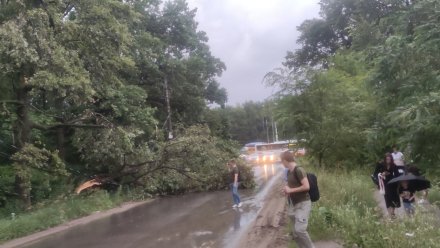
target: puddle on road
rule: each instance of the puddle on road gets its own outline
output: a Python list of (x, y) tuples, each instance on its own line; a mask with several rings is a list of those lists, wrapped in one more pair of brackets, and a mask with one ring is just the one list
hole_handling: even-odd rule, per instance
[(232, 199), (229, 191), (190, 194), (183, 196), (161, 198), (154, 201), (134, 208), (122, 213), (98, 220), (86, 225), (81, 225), (50, 236), (40, 241), (21, 247), (25, 248), (76, 248), (80, 247), (101, 248), (118, 248), (159, 247), (164, 248), (173, 247), (233, 247), (241, 235), (255, 218), (261, 206), (261, 202), (271, 185), (278, 180), (282, 170), (279, 166), (255, 167), (256, 180), (259, 186), (254, 190), (240, 190), (243, 204), (242, 209), (232, 209)]

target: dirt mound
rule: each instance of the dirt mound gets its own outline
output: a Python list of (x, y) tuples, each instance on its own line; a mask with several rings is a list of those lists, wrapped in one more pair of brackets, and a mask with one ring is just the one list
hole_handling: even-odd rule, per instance
[[(264, 199), (262, 203), (262, 207), (255, 220), (247, 231), (242, 237), (237, 247), (261, 248), (265, 248), (269, 247), (274, 248), (284, 248), (289, 246), (287, 245), (291, 242), (291, 238), (287, 233), (287, 226), (288, 222), (286, 213), (287, 207), (286, 198), (280, 193), (284, 183), (276, 183)], [(343, 246), (334, 241), (317, 241), (319, 242), (314, 242), (315, 248), (340, 248)]]
[(251, 225), (248, 231), (244, 234), (239, 243), (238, 247), (266, 248), (267, 247), (287, 247), (288, 237), (285, 236), (286, 224), (285, 212), (286, 208), (286, 198), (279, 193), (282, 186), (282, 183), (276, 183), (271, 189), (270, 191), (263, 200), (262, 204), (262, 208), (259, 212), (255, 221)]

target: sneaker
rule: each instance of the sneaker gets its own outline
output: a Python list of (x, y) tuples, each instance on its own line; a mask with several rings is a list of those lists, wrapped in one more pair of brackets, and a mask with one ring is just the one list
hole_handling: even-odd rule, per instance
[(231, 207), (233, 208), (237, 208), (238, 206), (239, 205), (235, 204)]
[(398, 219), (397, 218), (396, 214), (392, 214), (391, 217), (390, 215), (391, 221)]
[(237, 206), (237, 207), (241, 207), (242, 205), (241, 201)]

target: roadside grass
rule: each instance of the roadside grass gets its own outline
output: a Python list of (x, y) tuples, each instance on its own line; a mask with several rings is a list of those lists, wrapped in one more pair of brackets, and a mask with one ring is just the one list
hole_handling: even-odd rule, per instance
[(431, 189), (429, 189), (428, 197), (428, 201), (432, 204), (437, 205), (435, 206), (440, 207), (440, 186), (436, 185), (433, 185)]
[[(435, 215), (429, 211), (424, 211), (421, 207), (417, 208), (415, 216), (411, 218), (407, 217), (391, 221), (382, 215), (382, 210), (378, 207), (373, 195), (375, 189), (369, 177), (369, 172), (361, 169), (355, 169), (348, 171), (337, 169), (332, 170), (319, 168), (312, 168), (304, 163), (307, 169), (317, 175), (321, 197), (319, 201), (313, 204), (308, 230), (313, 240), (338, 240), (346, 247), (402, 248), (407, 247), (439, 247), (440, 241), (439, 216)], [(438, 191), (430, 192), (431, 197), (437, 197)], [(292, 241), (289, 247), (295, 247)]]
[(0, 219), (0, 243), (16, 238), (20, 237), (58, 225), (77, 218), (85, 216), (97, 211), (105, 210), (116, 207), (125, 201), (130, 200), (127, 196), (123, 196), (119, 191), (113, 194), (110, 194), (103, 190), (98, 190), (87, 196), (70, 196), (65, 199), (47, 202), (44, 206), (38, 207), (30, 212), (17, 213), (13, 219), (12, 215), (8, 218)]

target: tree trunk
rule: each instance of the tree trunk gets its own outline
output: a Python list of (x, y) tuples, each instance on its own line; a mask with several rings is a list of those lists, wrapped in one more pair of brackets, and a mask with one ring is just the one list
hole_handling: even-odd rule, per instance
[(58, 154), (60, 158), (64, 161), (65, 161), (65, 127), (59, 127), (56, 129), (57, 137), (57, 144)]
[(28, 186), (25, 178), (23, 178), (18, 175), (16, 175), (15, 178), (15, 182), (16, 192), (19, 196), (20, 200), (21, 198), (23, 208), (25, 209), (29, 209), (31, 206), (30, 190), (31, 190)]
[(19, 86), (17, 90), (17, 101), (21, 103), (17, 105), (16, 113), (17, 115), (17, 119), (15, 123), (15, 142), (16, 142), (15, 146), (20, 150), (24, 147), (25, 143), (28, 142), (30, 135), (30, 129), (31, 129), (28, 111), (27, 100), (28, 102), (28, 90), (26, 86), (26, 80), (24, 75), (21, 75), (19, 79)]
[[(15, 145), (17, 148), (17, 152), (21, 151), (25, 144), (29, 141), (30, 137), (31, 126), (29, 118), (28, 109), (28, 92), (29, 90), (26, 84), (26, 78), (24, 74), (19, 75), (19, 84), (17, 88), (17, 101), (21, 102), (21, 104), (18, 104), (16, 111), (17, 119), (14, 126)], [(23, 175), (24, 173), (20, 173), (19, 168), (16, 168), (15, 185), (17, 193), (22, 201), (25, 208), (29, 208), (31, 206), (30, 189), (28, 179)]]
[[(60, 126), (56, 128), (56, 132), (57, 148), (59, 153), (59, 157), (64, 161), (65, 161), (65, 137), (66, 127), (64, 126)], [(59, 113), (63, 113), (64, 112), (63, 105), (64, 103), (63, 98), (58, 98), (55, 100), (56, 106), (56, 107)], [(60, 122), (64, 124), (65, 124), (65, 120), (63, 116), (59, 118), (56, 119)]]
[(322, 167), (322, 161), (324, 156), (323, 152), (319, 152), (318, 156), (319, 162), (318, 160), (319, 165), (318, 163), (319, 167)]

